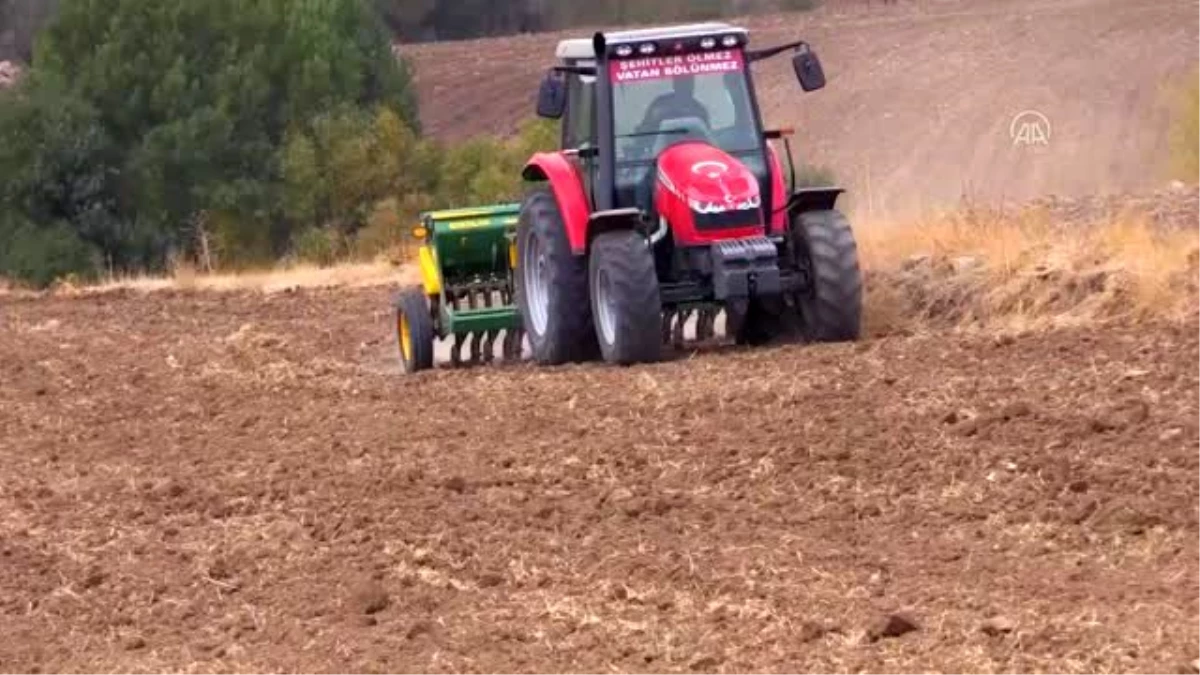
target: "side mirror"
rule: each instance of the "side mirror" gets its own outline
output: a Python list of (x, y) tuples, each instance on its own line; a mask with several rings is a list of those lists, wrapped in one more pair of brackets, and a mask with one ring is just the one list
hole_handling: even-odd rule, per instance
[(539, 89), (537, 104), (537, 116), (548, 119), (560, 119), (564, 114), (567, 102), (567, 88), (564, 78), (558, 77), (551, 71), (543, 80)]
[(809, 92), (821, 89), (825, 86), (826, 81), (822, 66), (818, 57), (807, 45), (801, 45), (793, 59), (793, 68), (803, 90)]

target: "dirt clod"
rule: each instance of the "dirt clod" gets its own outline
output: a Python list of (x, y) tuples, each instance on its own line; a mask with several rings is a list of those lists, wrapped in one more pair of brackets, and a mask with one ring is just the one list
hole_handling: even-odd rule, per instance
[(820, 621), (806, 620), (800, 626), (796, 634), (798, 640), (802, 643), (809, 643), (820, 639), (829, 634), (837, 631), (837, 627)]
[(1141, 423), (1149, 417), (1150, 407), (1146, 400), (1136, 399), (1121, 403), (1093, 417), (1090, 422), (1092, 430), (1098, 433), (1120, 430)]
[(499, 586), (503, 584), (505, 580), (504, 576), (498, 573), (485, 573), (479, 577), (478, 585), (482, 588), (491, 588)]
[(1026, 401), (1015, 401), (1004, 406), (1000, 412), (1000, 417), (1005, 421), (1010, 421), (1015, 419), (1030, 416), (1033, 412), (1032, 408)]
[(919, 625), (911, 615), (902, 612), (890, 614), (881, 618), (867, 630), (867, 639), (873, 642), (886, 638), (896, 638), (911, 632), (919, 630)]
[(80, 584), (81, 588), (85, 590), (94, 588), (101, 585), (107, 577), (104, 571), (98, 568), (91, 568)]
[(996, 636), (1009, 633), (1015, 630), (1016, 626), (1015, 622), (1008, 618), (1003, 616), (996, 616), (986, 620), (981, 624), (980, 629), (984, 634), (991, 636)]
[(375, 614), (387, 608), (390, 604), (390, 597), (382, 585), (374, 581), (367, 581), (360, 583), (351, 595), (351, 607), (357, 613), (370, 615)]
[(405, 633), (405, 639), (412, 640), (423, 635), (431, 634), (433, 631), (433, 624), (426, 620), (420, 620), (413, 623)]

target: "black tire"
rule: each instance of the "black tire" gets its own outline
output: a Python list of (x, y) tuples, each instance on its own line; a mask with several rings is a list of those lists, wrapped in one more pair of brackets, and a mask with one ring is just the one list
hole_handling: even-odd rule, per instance
[[(516, 297), (534, 360), (541, 365), (555, 365), (594, 359), (598, 351), (588, 298), (587, 259), (572, 253), (561, 213), (555, 197), (549, 187), (538, 187), (527, 195), (522, 206), (517, 232), (518, 266), (515, 275)], [(534, 321), (525, 279), (528, 264), (538, 264), (528, 256), (531, 249), (537, 251), (545, 260), (545, 322)]]
[[(393, 327), (395, 340), (405, 372), (411, 373), (432, 368), (434, 361), (434, 329), (430, 306), (421, 288), (412, 288), (399, 292), (393, 301), (394, 315)], [(408, 347), (405, 346), (404, 334), (406, 325), (408, 333)]]
[(593, 240), (589, 260), (589, 282), (592, 310), (596, 326), (595, 332), (602, 356), (606, 362), (623, 365), (658, 362), (662, 357), (662, 305), (653, 253), (645, 237), (631, 230), (601, 233)]
[(800, 317), (803, 337), (810, 342), (837, 342), (857, 340), (861, 334), (862, 302), (862, 283), (856, 243), (850, 224), (843, 214), (836, 210), (822, 210), (800, 213), (792, 221), (792, 238), (798, 258), (797, 263), (810, 269), (811, 288), (798, 294), (795, 299)]

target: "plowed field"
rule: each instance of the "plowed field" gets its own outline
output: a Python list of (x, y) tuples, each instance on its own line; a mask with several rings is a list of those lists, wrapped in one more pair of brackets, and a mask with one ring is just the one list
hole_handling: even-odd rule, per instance
[(1180, 671), (1198, 658), (1198, 323), (1095, 327), (1006, 336), (926, 335), (879, 338), (852, 345), (709, 351), (647, 368), (509, 366), (401, 377), (388, 339), (383, 289), (277, 293), (114, 293), (90, 297), (0, 298), (0, 668), (6, 671), (847, 671)]
[[(831, 168), (859, 214), (899, 216), (956, 203), (962, 196), (985, 201), (1024, 200), (1052, 193), (1073, 195), (1154, 189), (1165, 181), (1169, 150), (1166, 134), (1170, 86), (1197, 66), (1197, 4), (1183, 0), (904, 0), (890, 5), (862, 0), (827, 0), (819, 11), (745, 19), (754, 47), (763, 47), (805, 38), (815, 47), (825, 66), (829, 85), (822, 91), (804, 95), (795, 81), (786, 55), (754, 66), (766, 123), (796, 128), (796, 154), (801, 161)], [(507, 133), (534, 114), (535, 91), (560, 39), (592, 35), (590, 28), (563, 33), (401, 47), (415, 65), (425, 127), (433, 135), (451, 140), (479, 134)], [(1046, 144), (1014, 142), (1014, 122), (1038, 120)]]

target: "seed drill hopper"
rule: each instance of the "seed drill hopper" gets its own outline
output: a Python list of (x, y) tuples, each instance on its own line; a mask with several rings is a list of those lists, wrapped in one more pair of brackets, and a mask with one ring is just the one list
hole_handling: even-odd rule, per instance
[(505, 361), (520, 359), (523, 340), (520, 315), (514, 299), (515, 234), (520, 204), (500, 204), (478, 208), (433, 211), (422, 214), (413, 234), (421, 243), (417, 254), (422, 284), (401, 291), (394, 300), (394, 319), (396, 338), (405, 371), (412, 372), (432, 368), (435, 362), (435, 341), (451, 341), (448, 359), (453, 366), (488, 363), (495, 360), (497, 348)]

